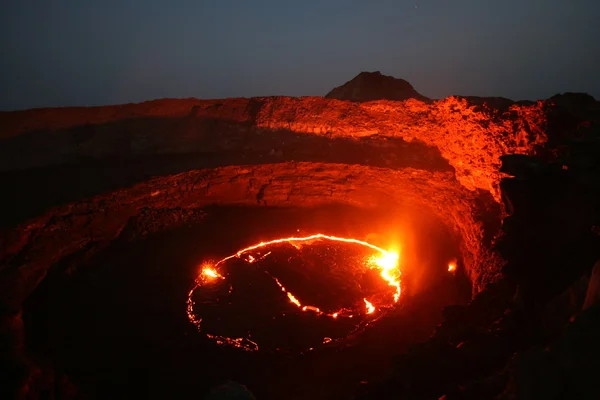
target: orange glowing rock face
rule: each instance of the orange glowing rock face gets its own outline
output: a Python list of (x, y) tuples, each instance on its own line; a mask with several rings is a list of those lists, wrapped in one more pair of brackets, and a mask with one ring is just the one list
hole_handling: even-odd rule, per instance
[[(265, 262), (273, 252), (281, 252), (281, 246), (286, 246), (287, 251), (302, 252), (314, 245), (326, 246), (330, 242), (334, 245), (356, 245), (362, 248), (361, 252), (372, 254), (351, 258), (358, 261), (349, 271), (353, 277), (370, 275), (378, 277), (378, 290), (360, 299), (360, 308), (356, 302), (333, 310), (330, 305), (319, 306), (312, 304), (301, 295), (293, 293), (284, 286), (281, 281), (265, 268), (264, 273), (272, 279), (279, 291), (285, 293), (288, 303), (302, 313), (330, 319), (334, 321), (348, 321), (353, 318), (363, 319), (368, 316), (382, 314), (400, 300), (401, 286), (398, 252), (388, 251), (369, 243), (356, 239), (316, 234), (311, 236), (282, 238), (256, 244), (243, 249), (232, 255), (224, 258), (213, 265), (204, 264), (194, 286), (188, 293), (187, 312), (189, 320), (200, 330), (202, 318), (197, 315), (194, 297), (199, 289), (211, 291), (216, 286), (223, 285), (229, 274), (220, 271), (228, 261), (237, 260), (245, 262), (250, 268), (260, 268), (261, 262)], [(248, 337), (233, 337), (206, 333), (207, 337), (214, 340), (217, 344), (233, 346), (248, 351), (258, 350), (259, 345)], [(327, 257), (329, 252), (336, 253), (336, 248), (325, 247), (330, 251), (318, 250), (317, 257)], [(328, 343), (334, 340), (328, 337), (319, 339), (323, 343)], [(313, 294), (311, 298), (316, 299), (323, 293)], [(234, 285), (229, 287), (229, 295), (234, 289)], [(377, 271), (376, 275), (372, 275), (369, 271)], [(203, 305), (211, 300), (202, 300)], [(289, 261), (293, 257), (286, 253)], [(272, 247), (273, 251), (263, 251)], [(340, 275), (339, 269), (334, 272)], [(346, 255), (343, 249), (340, 253)], [(312, 263), (309, 258), (307, 264)], [(304, 297), (311, 297), (308, 293)]]

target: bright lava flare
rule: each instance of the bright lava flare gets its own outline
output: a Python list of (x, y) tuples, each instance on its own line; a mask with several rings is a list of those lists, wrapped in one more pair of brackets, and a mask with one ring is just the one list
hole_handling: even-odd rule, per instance
[(215, 269), (209, 266), (204, 266), (202, 269), (201, 273), (203, 278), (207, 280), (212, 280), (221, 277), (220, 274), (217, 273)]
[(448, 272), (452, 273), (456, 272), (457, 266), (456, 262), (457, 261), (453, 260), (449, 262), (448, 267)]
[[(201, 287), (209, 287), (219, 281), (226, 279), (219, 270), (219, 266), (234, 258), (240, 259), (249, 264), (254, 264), (264, 259), (273, 252), (269, 251), (260, 255), (260, 250), (276, 244), (289, 244), (299, 251), (304, 245), (311, 244), (316, 241), (323, 240), (361, 245), (374, 250), (376, 254), (369, 256), (363, 260), (364, 271), (375, 269), (379, 271), (379, 276), (393, 291), (393, 303), (397, 303), (401, 294), (401, 286), (398, 253), (385, 250), (370, 243), (351, 238), (345, 238), (320, 234), (315, 234), (310, 236), (282, 238), (264, 242), (245, 248), (232, 255), (228, 256), (213, 264), (205, 263), (200, 267), (200, 272), (194, 286), (188, 293), (187, 312), (189, 320), (200, 330), (201, 318), (197, 317), (193, 309), (195, 303), (193, 299), (194, 292)], [(310, 312), (317, 315), (337, 319), (341, 317), (352, 318), (357, 309), (343, 308), (330, 312), (325, 311), (313, 305), (303, 303), (299, 298), (284, 287), (280, 280), (266, 272), (286, 296), (289, 302), (304, 312)], [(258, 344), (246, 338), (235, 338), (213, 335), (205, 334), (219, 344), (226, 344), (249, 351), (258, 350)], [(364, 298), (364, 308), (363, 315), (375, 314), (380, 303), (375, 304), (375, 300)], [(234, 289), (230, 285), (229, 292)], [(385, 304), (384, 308), (390, 304)]]
[(365, 303), (367, 310), (367, 314), (371, 314), (377, 309), (368, 301), (369, 300), (363, 299)]

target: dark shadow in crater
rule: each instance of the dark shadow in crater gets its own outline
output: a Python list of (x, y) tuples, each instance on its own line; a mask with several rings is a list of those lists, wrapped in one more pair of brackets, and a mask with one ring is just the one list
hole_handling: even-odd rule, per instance
[(45, 212), (48, 208), (144, 182), (153, 177), (179, 173), (191, 170), (234, 165), (253, 165), (293, 161), (342, 163), (399, 169), (409, 167), (434, 171), (453, 171), (453, 167), (441, 156), (439, 150), (418, 141), (407, 142), (400, 138), (374, 136), (363, 138), (334, 138), (283, 130), (260, 129), (226, 120), (195, 118), (141, 118), (124, 120), (101, 125), (85, 125), (62, 130), (31, 132), (1, 141), (0, 153), (5, 165), (47, 165), (38, 167), (0, 172), (5, 203), (9, 205), (10, 213), (0, 214), (0, 227), (8, 227)]
[[(393, 215), (377, 210), (367, 211), (344, 206), (330, 206), (313, 209), (218, 207), (208, 209), (208, 216), (198, 225), (155, 233), (134, 243), (116, 242), (87, 265), (82, 265), (71, 276), (62, 275), (58, 264), (23, 306), (27, 345), (36, 358), (50, 360), (56, 371), (66, 373), (84, 395), (90, 398), (201, 398), (208, 389), (228, 379), (234, 379), (246, 385), (261, 399), (349, 398), (361, 381), (377, 380), (390, 371), (390, 356), (406, 349), (409, 344), (426, 340), (440, 321), (442, 307), (451, 304), (464, 304), (470, 299), (471, 289), (462, 274), (452, 275), (447, 272), (447, 260), (459, 255), (456, 241), (439, 222), (415, 210), (399, 211)], [(251, 244), (276, 237), (315, 233), (317, 231), (334, 235), (376, 240), (394, 236), (397, 230), (404, 243), (403, 252), (406, 261), (404, 294), (396, 310), (359, 335), (349, 338), (342, 346), (301, 354), (259, 352), (249, 353), (216, 345), (196, 331), (186, 316), (186, 299), (201, 262), (207, 259), (219, 259)]]

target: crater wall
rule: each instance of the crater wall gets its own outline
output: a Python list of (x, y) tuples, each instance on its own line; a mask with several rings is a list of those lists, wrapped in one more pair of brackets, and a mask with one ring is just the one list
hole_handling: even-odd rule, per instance
[[(163, 154), (184, 154), (204, 152), (243, 151), (253, 147), (246, 138), (257, 132), (287, 131), (297, 134), (323, 136), (328, 139), (351, 138), (376, 138), (385, 146), (386, 139), (402, 139), (407, 142), (419, 142), (438, 150), (442, 156), (456, 171), (456, 179), (469, 190), (482, 189), (488, 191), (499, 201), (500, 156), (504, 154), (533, 154), (537, 146), (545, 144), (546, 112), (553, 102), (543, 101), (529, 105), (514, 104), (503, 110), (474, 104), (464, 99), (452, 97), (429, 104), (412, 99), (403, 102), (382, 100), (363, 103), (356, 103), (318, 97), (293, 98), (285, 97), (264, 98), (213, 100), (161, 100), (118, 106), (30, 110), (0, 114), (0, 138), (4, 140), (0, 152), (0, 171), (21, 169), (116, 156), (124, 157)], [(264, 151), (276, 154), (284, 144), (280, 141)]]
[(56, 208), (43, 216), (33, 219), (4, 236), (0, 256), (2, 291), (2, 302), (17, 307), (34, 290), (52, 265), (67, 256), (97, 250), (119, 237), (131, 221), (138, 221), (140, 215), (157, 218), (146, 210), (190, 210), (182, 218), (194, 218), (192, 211), (208, 205), (223, 204), (302, 207), (336, 203), (368, 208), (381, 207), (393, 208), (413, 207), (432, 214), (444, 222), (455, 235), (461, 238), (461, 248), (466, 268), (478, 292), (485, 283), (495, 280), (500, 272), (501, 260), (488, 250), (484, 240), (484, 224), (476, 219), (475, 204), (478, 193), (469, 191), (456, 182), (451, 172), (431, 172), (408, 168), (396, 171), (355, 165), (291, 162), (256, 166), (235, 166), (193, 171), (154, 179), (136, 186)]

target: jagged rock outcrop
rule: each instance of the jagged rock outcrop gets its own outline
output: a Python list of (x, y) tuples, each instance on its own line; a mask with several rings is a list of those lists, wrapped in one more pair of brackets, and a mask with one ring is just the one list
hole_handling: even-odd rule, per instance
[(377, 100), (382, 100), (402, 101), (410, 99), (414, 99), (425, 102), (430, 102), (431, 100), (417, 92), (410, 83), (405, 80), (383, 75), (378, 71), (373, 72), (361, 72), (351, 80), (342, 85), (332, 90), (324, 97), (334, 99), (361, 102)]

